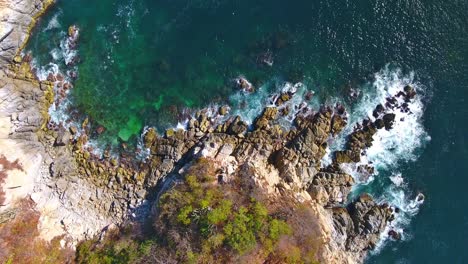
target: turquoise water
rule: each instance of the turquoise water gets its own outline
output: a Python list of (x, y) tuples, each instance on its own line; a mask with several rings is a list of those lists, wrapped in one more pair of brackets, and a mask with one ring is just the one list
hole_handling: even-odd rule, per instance
[[(368, 259), (368, 263), (468, 263), (468, 252), (462, 249), (468, 244), (468, 214), (464, 213), (468, 200), (464, 193), (468, 158), (466, 101), (468, 90), (468, 1), (336, 1), (290, 1), (268, 0), (253, 1), (203, 0), (168, 0), (116, 1), (64, 0), (59, 2), (40, 23), (27, 49), (33, 52), (39, 66), (54, 62), (63, 71), (75, 69), (79, 75), (69, 97), (74, 108), (107, 129), (98, 139), (102, 141), (134, 140), (146, 124), (164, 128), (183, 120), (188, 110), (213, 104), (234, 103), (233, 99), (240, 98), (230, 80), (242, 74), (258, 87), (272, 80), (304, 81), (324, 102), (338, 98), (351, 106), (355, 115), (372, 102), (349, 100), (349, 88), (361, 88), (364, 94), (374, 95), (378, 90), (408, 78), (414, 72), (414, 77), (410, 82), (419, 87), (424, 114), (413, 122), (402, 124), (400, 131), (407, 136), (387, 137), (393, 148), (375, 150), (372, 155), (382, 163), (374, 182), (359, 188), (369, 190), (377, 197), (386, 198), (401, 206), (410, 206), (417, 192), (425, 193), (426, 201), (418, 210), (410, 211), (400, 222), (405, 234), (404, 242), (390, 242)], [(75, 67), (66, 67), (58, 53), (64, 53), (59, 47), (70, 24), (76, 24), (80, 29), (78, 52), (81, 60)], [(385, 85), (368, 85), (372, 77), (391, 75), (398, 67), (402, 73), (397, 79), (383, 78)], [(261, 96), (253, 95), (244, 108), (254, 105)], [(272, 67), (261, 62), (265, 55), (272, 55)], [(400, 185), (395, 184), (398, 174), (405, 182)]]

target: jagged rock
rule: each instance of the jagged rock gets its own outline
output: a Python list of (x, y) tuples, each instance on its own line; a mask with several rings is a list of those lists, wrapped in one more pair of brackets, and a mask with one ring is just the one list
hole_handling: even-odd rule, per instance
[(347, 151), (337, 151), (333, 154), (335, 155), (334, 158), (335, 162), (339, 164), (344, 163), (360, 162), (360, 154), (356, 152), (353, 152), (349, 150)]
[(406, 97), (409, 101), (409, 99), (413, 99), (416, 95), (416, 92), (412, 86), (411, 86), (408, 85), (404, 87), (404, 92), (406, 93)]
[(394, 230), (390, 230), (388, 233), (388, 236), (394, 240), (401, 240), (401, 234)]
[(386, 205), (380, 205), (375, 203), (371, 196), (367, 194), (362, 194), (357, 200), (353, 202), (346, 208), (334, 208), (333, 212), (334, 228), (336, 232), (335, 238), (345, 242), (341, 244), (345, 250), (357, 253), (363, 256), (367, 250), (373, 249), (379, 240), (381, 234), (384, 230), (392, 216), (392, 210)]
[(70, 126), (69, 130), (72, 135), (76, 135), (78, 131), (78, 130), (76, 126)]
[(255, 128), (258, 129), (263, 129), (267, 127), (269, 123), (269, 121), (276, 119), (278, 113), (278, 109), (275, 107), (266, 107), (260, 117), (256, 119), (255, 124)]
[(153, 128), (149, 128), (145, 134), (144, 137), (144, 144), (146, 148), (147, 148), (151, 147), (156, 140), (157, 138), (157, 133), (155, 129)]
[(85, 118), (85, 119), (82, 123), (81, 125), (82, 129), (87, 129), (87, 128), (89, 124), (89, 118)]
[(377, 119), (374, 123), (377, 129), (383, 129), (381, 128), (385, 127), (385, 123), (382, 119), (378, 118), (380, 119)]
[(229, 107), (227, 106), (221, 106), (218, 111), (218, 112), (220, 115), (225, 116), (227, 113), (228, 115), (229, 110)]
[[(105, 150), (103, 159), (91, 153), (89, 149), (85, 149), (90, 120), (86, 119), (82, 124), (83, 133), (73, 145), (73, 154), (66, 148), (53, 148), (54, 158), (49, 171), (52, 176), (54, 192), (59, 192), (66, 197), (59, 199), (74, 208), (85, 217), (93, 212), (105, 219), (98, 223), (113, 221), (118, 223), (128, 219), (127, 210), (134, 208), (161, 179), (179, 173), (183, 167), (200, 157), (204, 157), (221, 169), (215, 173), (221, 177), (220, 183), (229, 183), (229, 177), (240, 172), (249, 186), (257, 186), (273, 196), (293, 198), (299, 201), (316, 202), (322, 209), (333, 214), (333, 225), (336, 232), (336, 243), (342, 247), (336, 250), (355, 253), (360, 256), (376, 244), (388, 221), (392, 220), (392, 211), (388, 206), (376, 204), (370, 196), (364, 195), (346, 207), (323, 209), (335, 206), (343, 206), (354, 183), (352, 176), (339, 171), (338, 166), (325, 170), (321, 168), (321, 161), (325, 154), (328, 140), (342, 131), (346, 124), (345, 109), (339, 106), (334, 109), (325, 106), (319, 112), (305, 111), (297, 115), (292, 129), (281, 128), (274, 122), (280, 111), (284, 115), (290, 114), (287, 107), (294, 92), (281, 93), (275, 102), (281, 108), (267, 107), (255, 121), (253, 131), (248, 131), (248, 124), (239, 117), (230, 118), (223, 124), (215, 123), (217, 118), (208, 116), (206, 111), (201, 111), (188, 122), (187, 131), (170, 129), (163, 136), (158, 136), (154, 129), (149, 129), (143, 136), (145, 147), (150, 148), (150, 156), (147, 161), (138, 164), (126, 163), (123, 155), (119, 161), (111, 159), (109, 149)], [(335, 164), (358, 162), (362, 151), (371, 146), (373, 135), (381, 128), (391, 129), (395, 116), (391, 114), (382, 115), (389, 108), (398, 106), (398, 100), (389, 98), (387, 104), (378, 106), (373, 114), (380, 122), (363, 122), (347, 139), (346, 149), (334, 153)], [(44, 121), (44, 117), (36, 113), (21, 111), (11, 120), (22, 123), (14, 137), (36, 142), (39, 138), (34, 132)], [(53, 95), (44, 95), (51, 87), (51, 83), (40, 84), (41, 96), (29, 92), (22, 95), (30, 101), (53, 103)], [(240, 78), (237, 84), (246, 91), (253, 91), (253, 86), (244, 78)], [(56, 142), (63, 146), (66, 131), (58, 129)], [(407, 100), (413, 96), (414, 89), (404, 88)], [(219, 115), (227, 115), (228, 108), (219, 108)], [(70, 127), (70, 134), (78, 135), (77, 127)], [(67, 227), (75, 223), (69, 218), (64, 222)], [(26, 104), (17, 106), (23, 110), (30, 107)], [(76, 35), (76, 31), (71, 29), (70, 36)], [(51, 76), (50, 80), (57, 80), (58, 76)], [(17, 58), (16, 63), (24, 64)], [(96, 219), (91, 218), (93, 226)]]
[(283, 92), (277, 99), (275, 103), (276, 106), (280, 106), (284, 104), (284, 103), (289, 101), (291, 99), (291, 95), (287, 93), (285, 93)]
[(393, 126), (395, 118), (395, 114), (391, 113), (387, 114), (385, 114), (382, 119), (383, 119), (384, 125), (386, 130), (390, 130)]
[(380, 115), (381, 114), (383, 113), (385, 109), (384, 108), (382, 105), (383, 104), (379, 104), (374, 110), (373, 112), (373, 116), (376, 118), (378, 118)]
[(57, 137), (56, 137), (54, 145), (57, 146), (64, 146), (68, 144), (71, 136), (69, 132), (62, 126), (61, 125), (57, 133)]
[(227, 131), (229, 133), (233, 135), (239, 135), (244, 134), (247, 130), (248, 127), (246, 123), (243, 121), (241, 119), (238, 115), (232, 122), (229, 127)]
[[(308, 188), (309, 193), (313, 199), (316, 198), (323, 204), (329, 205), (333, 204), (337, 205), (346, 203), (348, 196), (354, 183), (354, 179), (349, 175), (344, 173), (340, 173), (318, 172), (314, 177), (312, 182)], [(320, 197), (321, 196), (326, 197), (326, 200)]]
[(331, 130), (333, 136), (335, 136), (341, 132), (343, 130), (347, 123), (340, 115), (334, 115), (332, 119), (332, 123)]
[(106, 128), (105, 130), (105, 127), (102, 126), (98, 126), (96, 129), (96, 133), (99, 135), (105, 132)]

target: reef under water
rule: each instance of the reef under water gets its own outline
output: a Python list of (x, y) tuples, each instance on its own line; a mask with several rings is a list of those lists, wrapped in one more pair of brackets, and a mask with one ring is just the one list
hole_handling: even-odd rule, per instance
[[(468, 22), (464, 13), (468, 6), (467, 1), (422, 3), (411, 1), (386, 2), (382, 1), (348, 2), (318, 1), (297, 1), (293, 4), (286, 4), (282, 1), (149, 1), (101, 1), (72, 0), (58, 2), (39, 23), (25, 51), (31, 53), (38, 78), (56, 82), (56, 104), (49, 109), (53, 122), (72, 127), (89, 121), (92, 127), (90, 144), (101, 151), (109, 145), (117, 149), (123, 144), (138, 149), (144, 158), (144, 149), (141, 135), (151, 126), (162, 132), (169, 127), (185, 127), (188, 119), (200, 109), (209, 109), (215, 114), (221, 107), (232, 116), (239, 116), (250, 125), (266, 106), (274, 104), (274, 95), (292, 89), (297, 96), (280, 122), (283, 127), (290, 126), (295, 113), (307, 106), (318, 111), (322, 105), (334, 106), (339, 102), (347, 107), (349, 120), (342, 135), (349, 135), (365, 118), (374, 121), (373, 112), (377, 104), (386, 105), (388, 96), (394, 96), (401, 88), (409, 85), (417, 91), (417, 97), (405, 106), (406, 112), (396, 110), (393, 130), (380, 130), (373, 137), (373, 145), (366, 150), (359, 165), (371, 164), (375, 169), (371, 177), (363, 177), (356, 166), (342, 167), (358, 183), (351, 195), (369, 191), (378, 201), (387, 201), (401, 212), (390, 227), (402, 234), (401, 241), (382, 240), (369, 259), (368, 263), (414, 263), (442, 261), (464, 261), (468, 256), (460, 248), (466, 243), (465, 218), (461, 213), (467, 198), (463, 196), (462, 184), (453, 186), (468, 168), (461, 160), (468, 155), (466, 143), (466, 97), (468, 61)], [(328, 154), (345, 147), (345, 137), (339, 137), (329, 141)], [(322, 161), (323, 166), (330, 164), (333, 157), (326, 155)], [(424, 193), (425, 199), (417, 194)]]

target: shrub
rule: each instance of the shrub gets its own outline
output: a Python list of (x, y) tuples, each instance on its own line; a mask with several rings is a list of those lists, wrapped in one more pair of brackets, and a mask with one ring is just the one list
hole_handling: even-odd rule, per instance
[(226, 221), (229, 217), (231, 213), (232, 205), (232, 201), (225, 199), (223, 199), (216, 208), (215, 208), (208, 213), (207, 218), (207, 219), (210, 224), (217, 225), (221, 224), (221, 223)]
[(279, 240), (280, 237), (284, 235), (288, 235), (292, 234), (291, 229), (287, 223), (283, 221), (276, 219), (272, 219), (269, 225), (269, 236), (272, 240), (276, 241)]
[(17, 212), (14, 218), (7, 222), (0, 224), (0, 243), (1, 247), (0, 254), (0, 259), (4, 260), (8, 263), (66, 263), (71, 261), (73, 253), (68, 249), (62, 249), (60, 243), (62, 237), (58, 237), (49, 242), (45, 241), (39, 237), (39, 233), (38, 226), (40, 215), (34, 208), (35, 204), (30, 199), (22, 199), (17, 206)]

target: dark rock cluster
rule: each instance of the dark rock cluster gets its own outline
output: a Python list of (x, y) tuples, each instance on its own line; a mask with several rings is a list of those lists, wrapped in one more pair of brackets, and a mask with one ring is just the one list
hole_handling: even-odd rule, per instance
[(332, 208), (333, 214), (334, 225), (337, 237), (341, 238), (336, 240), (343, 243), (343, 247), (348, 251), (354, 252), (362, 254), (368, 250), (373, 249), (379, 241), (381, 235), (385, 229), (388, 222), (394, 220), (393, 209), (386, 204), (377, 204), (368, 194), (362, 194), (357, 200), (345, 207)]
[[(107, 148), (100, 156), (86, 145), (91, 125), (87, 119), (79, 127), (73, 126), (66, 129), (58, 123), (51, 129), (42, 123), (48, 119), (45, 111), (39, 118), (34, 130), (42, 129), (46, 138), (53, 137), (53, 145), (60, 150), (50, 151), (59, 154), (49, 168), (52, 178), (56, 180), (57, 192), (73, 197), (84, 197), (78, 189), (70, 190), (68, 182), (75, 177), (92, 183), (97, 192), (85, 195), (99, 212), (112, 218), (123, 220), (151, 199), (157, 184), (172, 175), (178, 175), (183, 168), (203, 155), (218, 163), (220, 183), (229, 181), (231, 174), (247, 169), (265, 169), (269, 166), (275, 170), (280, 180), (273, 185), (280, 194), (287, 190), (291, 193), (307, 193), (311, 199), (331, 212), (337, 243), (343, 251), (354, 252), (362, 257), (366, 251), (375, 247), (388, 222), (393, 220), (394, 210), (387, 205), (378, 204), (366, 193), (356, 200), (348, 203), (348, 197), (356, 180), (341, 169), (341, 164), (359, 162), (365, 150), (372, 145), (373, 137), (379, 129), (392, 129), (395, 121), (395, 109), (405, 112), (409, 111), (407, 103), (414, 98), (414, 89), (408, 86), (395, 96), (387, 98), (387, 103), (378, 105), (373, 112), (373, 121), (369, 118), (358, 124), (348, 137), (345, 149), (332, 153), (333, 163), (325, 168), (320, 164), (326, 154), (328, 143), (341, 133), (347, 125), (347, 113), (343, 106), (325, 107), (316, 110), (308, 109), (299, 110), (290, 129), (282, 126), (280, 120), (284, 115), (284, 109), (299, 109), (289, 105), (294, 92), (283, 93), (276, 97), (275, 106), (266, 107), (251, 126), (238, 116), (228, 116), (228, 108), (219, 109), (218, 116), (209, 115), (214, 111), (200, 110), (189, 120), (185, 129), (168, 129), (160, 136), (154, 128), (147, 129), (143, 136), (143, 144), (150, 154), (145, 160), (140, 161), (122, 154), (118, 157), (112, 156)], [(46, 101), (45, 110), (54, 101), (50, 82), (44, 82), (41, 102)], [(367, 176), (372, 175), (374, 171), (371, 165), (359, 165), (358, 172)], [(27, 79), (28, 68), (23, 71), (20, 64), (15, 71)], [(391, 233), (390, 237), (399, 238), (399, 233)], [(17, 120), (24, 119), (18, 115)]]
[[(359, 163), (363, 151), (372, 145), (373, 135), (380, 129), (391, 129), (396, 115), (390, 111), (404, 106), (395, 99), (393, 104), (387, 106), (378, 105), (374, 112), (375, 121), (365, 120), (349, 135), (345, 150), (334, 152), (332, 164), (324, 168), (320, 162), (326, 153), (328, 141), (341, 132), (347, 124), (346, 110), (341, 106), (324, 107), (318, 111), (309, 111), (305, 114), (297, 114), (292, 127), (287, 129), (279, 125), (280, 114), (276, 106), (266, 107), (256, 119), (251, 127), (238, 116), (227, 118), (224, 122), (218, 123), (202, 109), (188, 123), (186, 129), (169, 129), (161, 136), (152, 128), (148, 129), (143, 136), (143, 143), (150, 153), (146, 161), (129, 163), (105, 155), (98, 157), (90, 153), (83, 146), (87, 139), (85, 135), (75, 138), (71, 143), (79, 168), (80, 174), (104, 188), (104, 192), (113, 193), (115, 200), (103, 202), (112, 204), (107, 207), (114, 214), (123, 217), (129, 209), (137, 207), (147, 196), (148, 192), (169, 175), (178, 174), (183, 167), (201, 156), (213, 158), (215, 162), (232, 160), (234, 165), (233, 170), (238, 171), (246, 167), (255, 168), (268, 165), (276, 169), (282, 181), (274, 187), (280, 190), (286, 186), (291, 190), (297, 192), (306, 191), (312, 199), (332, 212), (335, 230), (345, 251), (364, 253), (376, 245), (388, 222), (393, 220), (393, 210), (387, 205), (379, 205), (368, 195), (364, 194), (356, 200), (348, 203), (348, 196), (356, 180), (339, 168), (341, 163)], [(228, 168), (220, 167), (218, 178), (222, 181), (229, 181)], [(369, 175), (373, 174), (373, 168), (369, 165), (361, 165), (358, 170)], [(61, 132), (57, 137), (57, 144), (66, 144)], [(399, 95), (411, 99), (411, 91)], [(281, 104), (286, 103), (290, 98), (284, 97)]]

